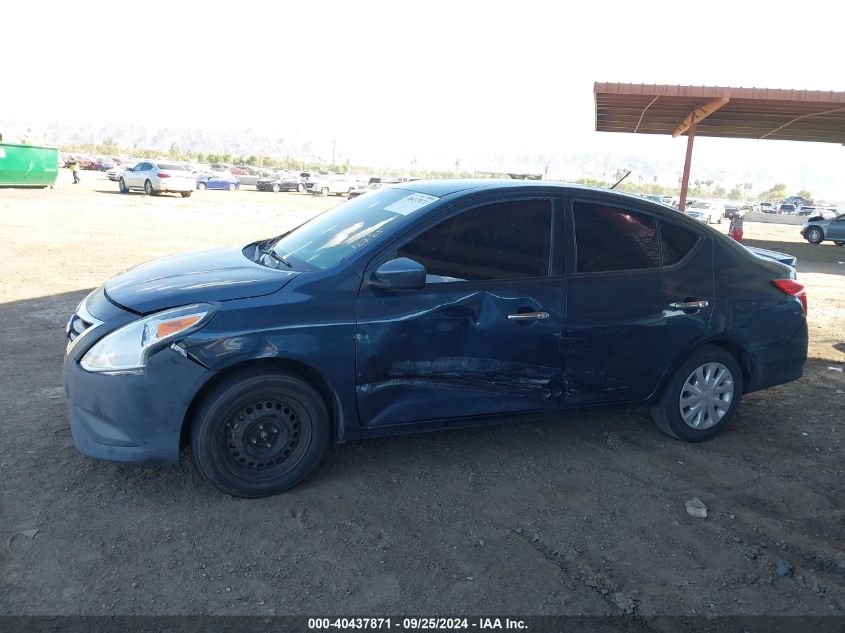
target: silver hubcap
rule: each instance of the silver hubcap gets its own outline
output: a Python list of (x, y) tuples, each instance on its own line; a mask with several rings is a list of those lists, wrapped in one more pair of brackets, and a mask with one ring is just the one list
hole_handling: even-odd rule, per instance
[(679, 408), (683, 421), (692, 428), (701, 430), (709, 428), (720, 422), (729, 409), (734, 395), (734, 382), (732, 374), (726, 366), (716, 362), (705, 364), (695, 369), (689, 376), (682, 387), (679, 400)]

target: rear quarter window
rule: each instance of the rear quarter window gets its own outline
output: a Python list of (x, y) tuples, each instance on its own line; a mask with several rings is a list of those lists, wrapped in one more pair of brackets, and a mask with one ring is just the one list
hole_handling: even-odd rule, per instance
[(669, 266), (676, 264), (683, 260), (695, 247), (701, 238), (696, 232), (671, 222), (661, 221), (660, 225), (661, 241), (662, 265)]

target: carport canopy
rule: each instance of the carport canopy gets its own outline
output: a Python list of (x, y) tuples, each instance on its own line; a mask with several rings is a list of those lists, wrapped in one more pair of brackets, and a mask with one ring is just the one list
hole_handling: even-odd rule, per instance
[(723, 87), (609, 83), (596, 82), (594, 86), (596, 130), (610, 132), (687, 135), (687, 148), (679, 207), (682, 211), (685, 207), (694, 136), (698, 135), (715, 137), (845, 143), (845, 92)]

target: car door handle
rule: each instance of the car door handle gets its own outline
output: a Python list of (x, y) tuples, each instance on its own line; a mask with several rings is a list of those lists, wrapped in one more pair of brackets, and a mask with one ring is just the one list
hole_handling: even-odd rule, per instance
[(669, 307), (682, 310), (689, 310), (705, 308), (709, 305), (709, 302), (705, 300), (694, 300), (692, 301), (688, 301), (671, 303)]
[(507, 319), (514, 321), (539, 320), (545, 320), (549, 318), (549, 312), (525, 312), (523, 313), (516, 313), (508, 315)]

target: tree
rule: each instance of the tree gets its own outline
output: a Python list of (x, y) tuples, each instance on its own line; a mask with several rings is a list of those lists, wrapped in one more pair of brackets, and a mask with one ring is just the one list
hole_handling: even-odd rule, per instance
[(739, 186), (735, 186), (727, 195), (728, 199), (735, 201), (743, 198), (743, 190)]
[[(716, 186), (715, 189), (713, 189), (712, 193), (713, 197), (718, 198), (724, 198), (726, 195), (726, 191), (724, 187), (720, 186)], [(709, 182), (712, 184), (712, 181)]]
[(787, 197), (786, 189), (786, 185), (782, 183), (777, 183), (770, 188), (770, 189), (759, 194), (758, 199), (762, 200), (781, 199)]
[(177, 143), (172, 143), (168, 153), (169, 157), (175, 160), (179, 160), (185, 157), (182, 152)]
[(805, 190), (802, 190), (797, 193), (798, 198), (799, 197), (804, 198), (809, 201), (812, 202), (812, 195), (809, 191)]

